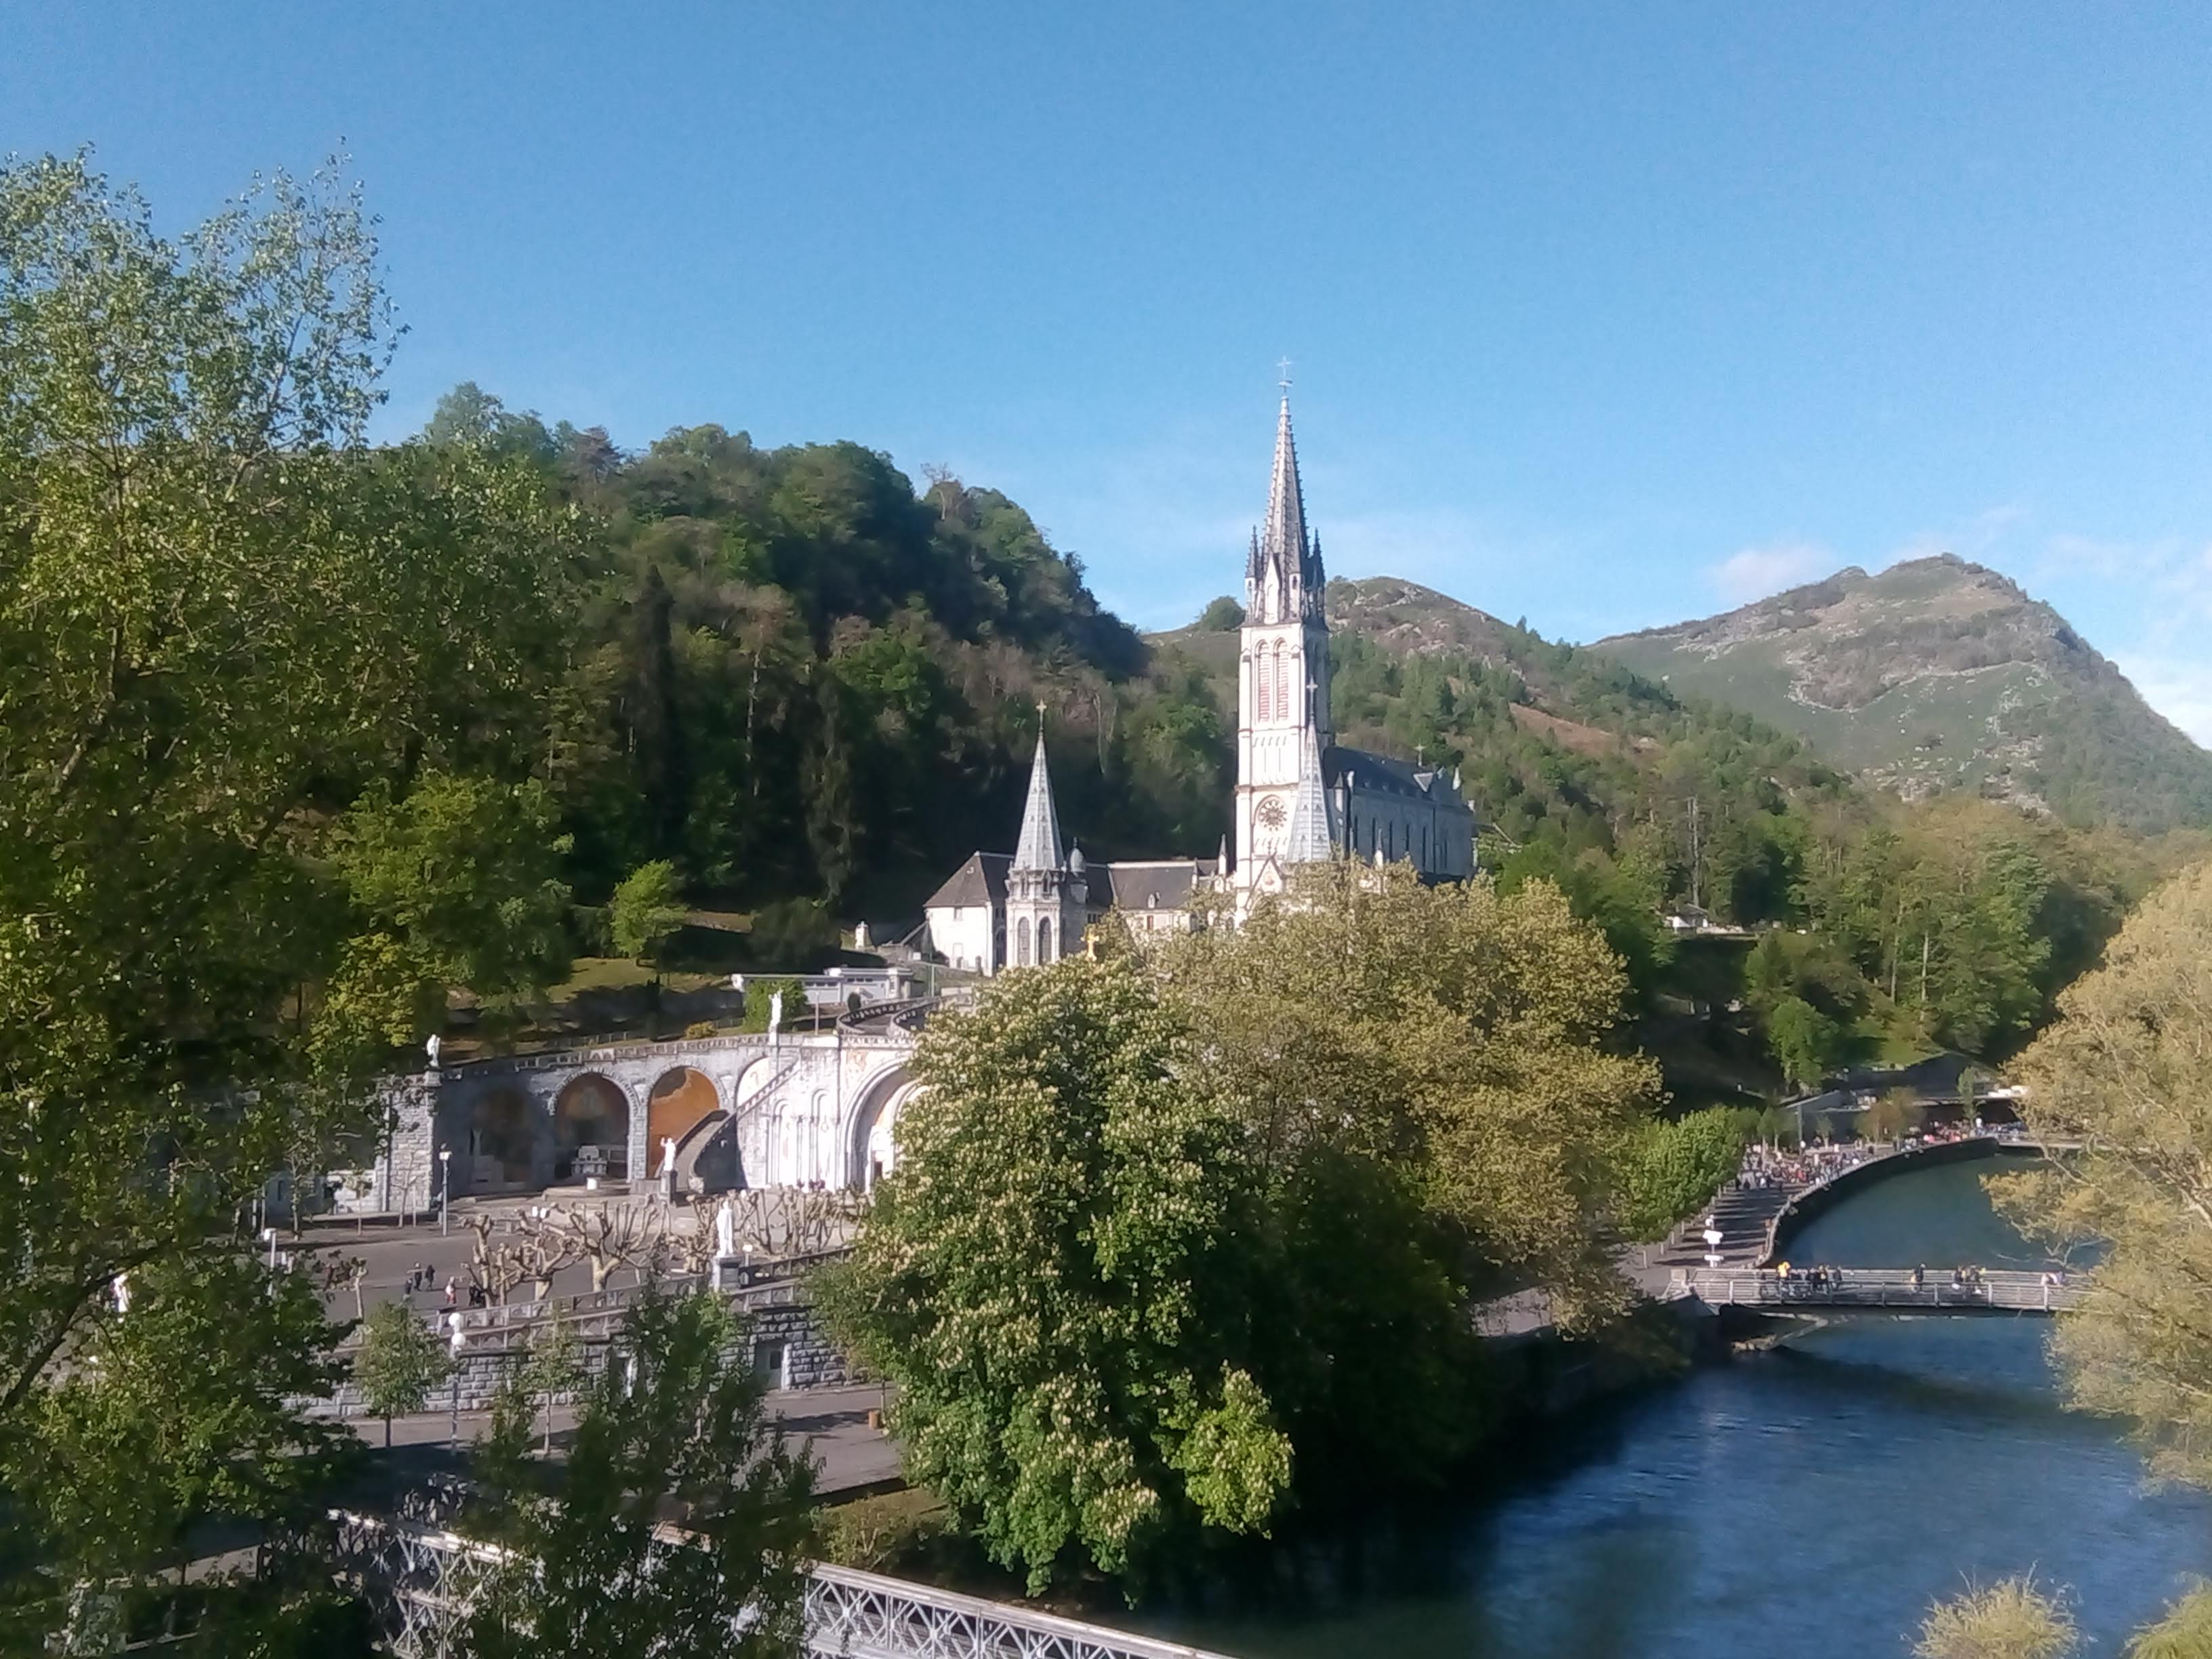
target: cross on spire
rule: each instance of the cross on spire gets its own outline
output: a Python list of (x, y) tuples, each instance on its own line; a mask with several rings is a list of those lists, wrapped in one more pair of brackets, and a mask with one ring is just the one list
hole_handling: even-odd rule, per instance
[(1285, 356), (1279, 361), (1278, 368), (1279, 375), (1279, 386), (1286, 392), (1291, 383), (1291, 371), (1293, 361)]

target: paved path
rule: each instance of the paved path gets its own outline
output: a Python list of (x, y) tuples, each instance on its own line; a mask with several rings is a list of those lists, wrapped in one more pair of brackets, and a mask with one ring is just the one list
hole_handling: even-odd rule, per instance
[[(897, 1446), (883, 1431), (867, 1426), (867, 1413), (882, 1408), (887, 1396), (882, 1387), (872, 1386), (774, 1392), (767, 1396), (767, 1407), (793, 1440), (805, 1442), (821, 1466), (817, 1491), (824, 1496), (858, 1492), (899, 1480), (901, 1472)], [(453, 1443), (454, 1419), (450, 1412), (433, 1411), (393, 1419), (392, 1438), (394, 1448), (429, 1450), (448, 1448)], [(464, 1445), (480, 1439), (489, 1431), (489, 1413), (462, 1412), (458, 1419), (459, 1440)], [(564, 1405), (553, 1412), (553, 1445), (557, 1455), (568, 1443), (575, 1420), (574, 1410)], [(356, 1419), (348, 1421), (370, 1446), (382, 1448), (386, 1431), (380, 1418)]]

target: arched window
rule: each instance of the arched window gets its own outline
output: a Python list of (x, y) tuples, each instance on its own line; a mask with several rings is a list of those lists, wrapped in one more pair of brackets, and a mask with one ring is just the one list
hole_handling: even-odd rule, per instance
[(1288, 696), (1286, 667), (1285, 653), (1279, 642), (1273, 658), (1274, 685), (1274, 718), (1279, 721), (1289, 720), (1291, 713), (1291, 704)]
[(1053, 927), (1049, 920), (1040, 920), (1037, 925), (1036, 940), (1037, 959), (1040, 964), (1048, 963), (1054, 960), (1053, 953)]
[(1017, 946), (1017, 965), (1029, 965), (1030, 962), (1030, 925), (1028, 918), (1022, 918), (1018, 921), (1016, 933)]

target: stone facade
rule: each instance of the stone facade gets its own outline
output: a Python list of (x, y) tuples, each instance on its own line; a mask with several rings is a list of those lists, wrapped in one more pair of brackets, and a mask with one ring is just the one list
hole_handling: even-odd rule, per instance
[(822, 1034), (738, 1036), (608, 1047), (459, 1064), (388, 1081), (384, 1091), (393, 1129), (373, 1165), (335, 1175), (340, 1210), (425, 1212), (437, 1207), (442, 1171), (453, 1198), (629, 1179), (635, 1184), (665, 1179), (663, 1142), (678, 1142), (677, 1186), (686, 1192), (778, 1183), (864, 1189), (894, 1158), (890, 1127), (913, 1085), (909, 1066), (915, 1036), (884, 1018)]

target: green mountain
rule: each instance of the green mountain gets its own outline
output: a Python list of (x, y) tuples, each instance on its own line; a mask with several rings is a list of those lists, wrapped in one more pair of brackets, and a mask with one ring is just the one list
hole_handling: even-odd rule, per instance
[(1594, 648), (1684, 694), (1721, 702), (1802, 738), (1832, 763), (1911, 799), (1960, 790), (2049, 811), (2074, 824), (2115, 823), (2147, 832), (2212, 823), (2212, 757), (2148, 706), (2127, 679), (2055, 611), (1997, 573), (1948, 555), (1901, 563), (1873, 576), (1857, 568), (1717, 617), (1599, 641)]

